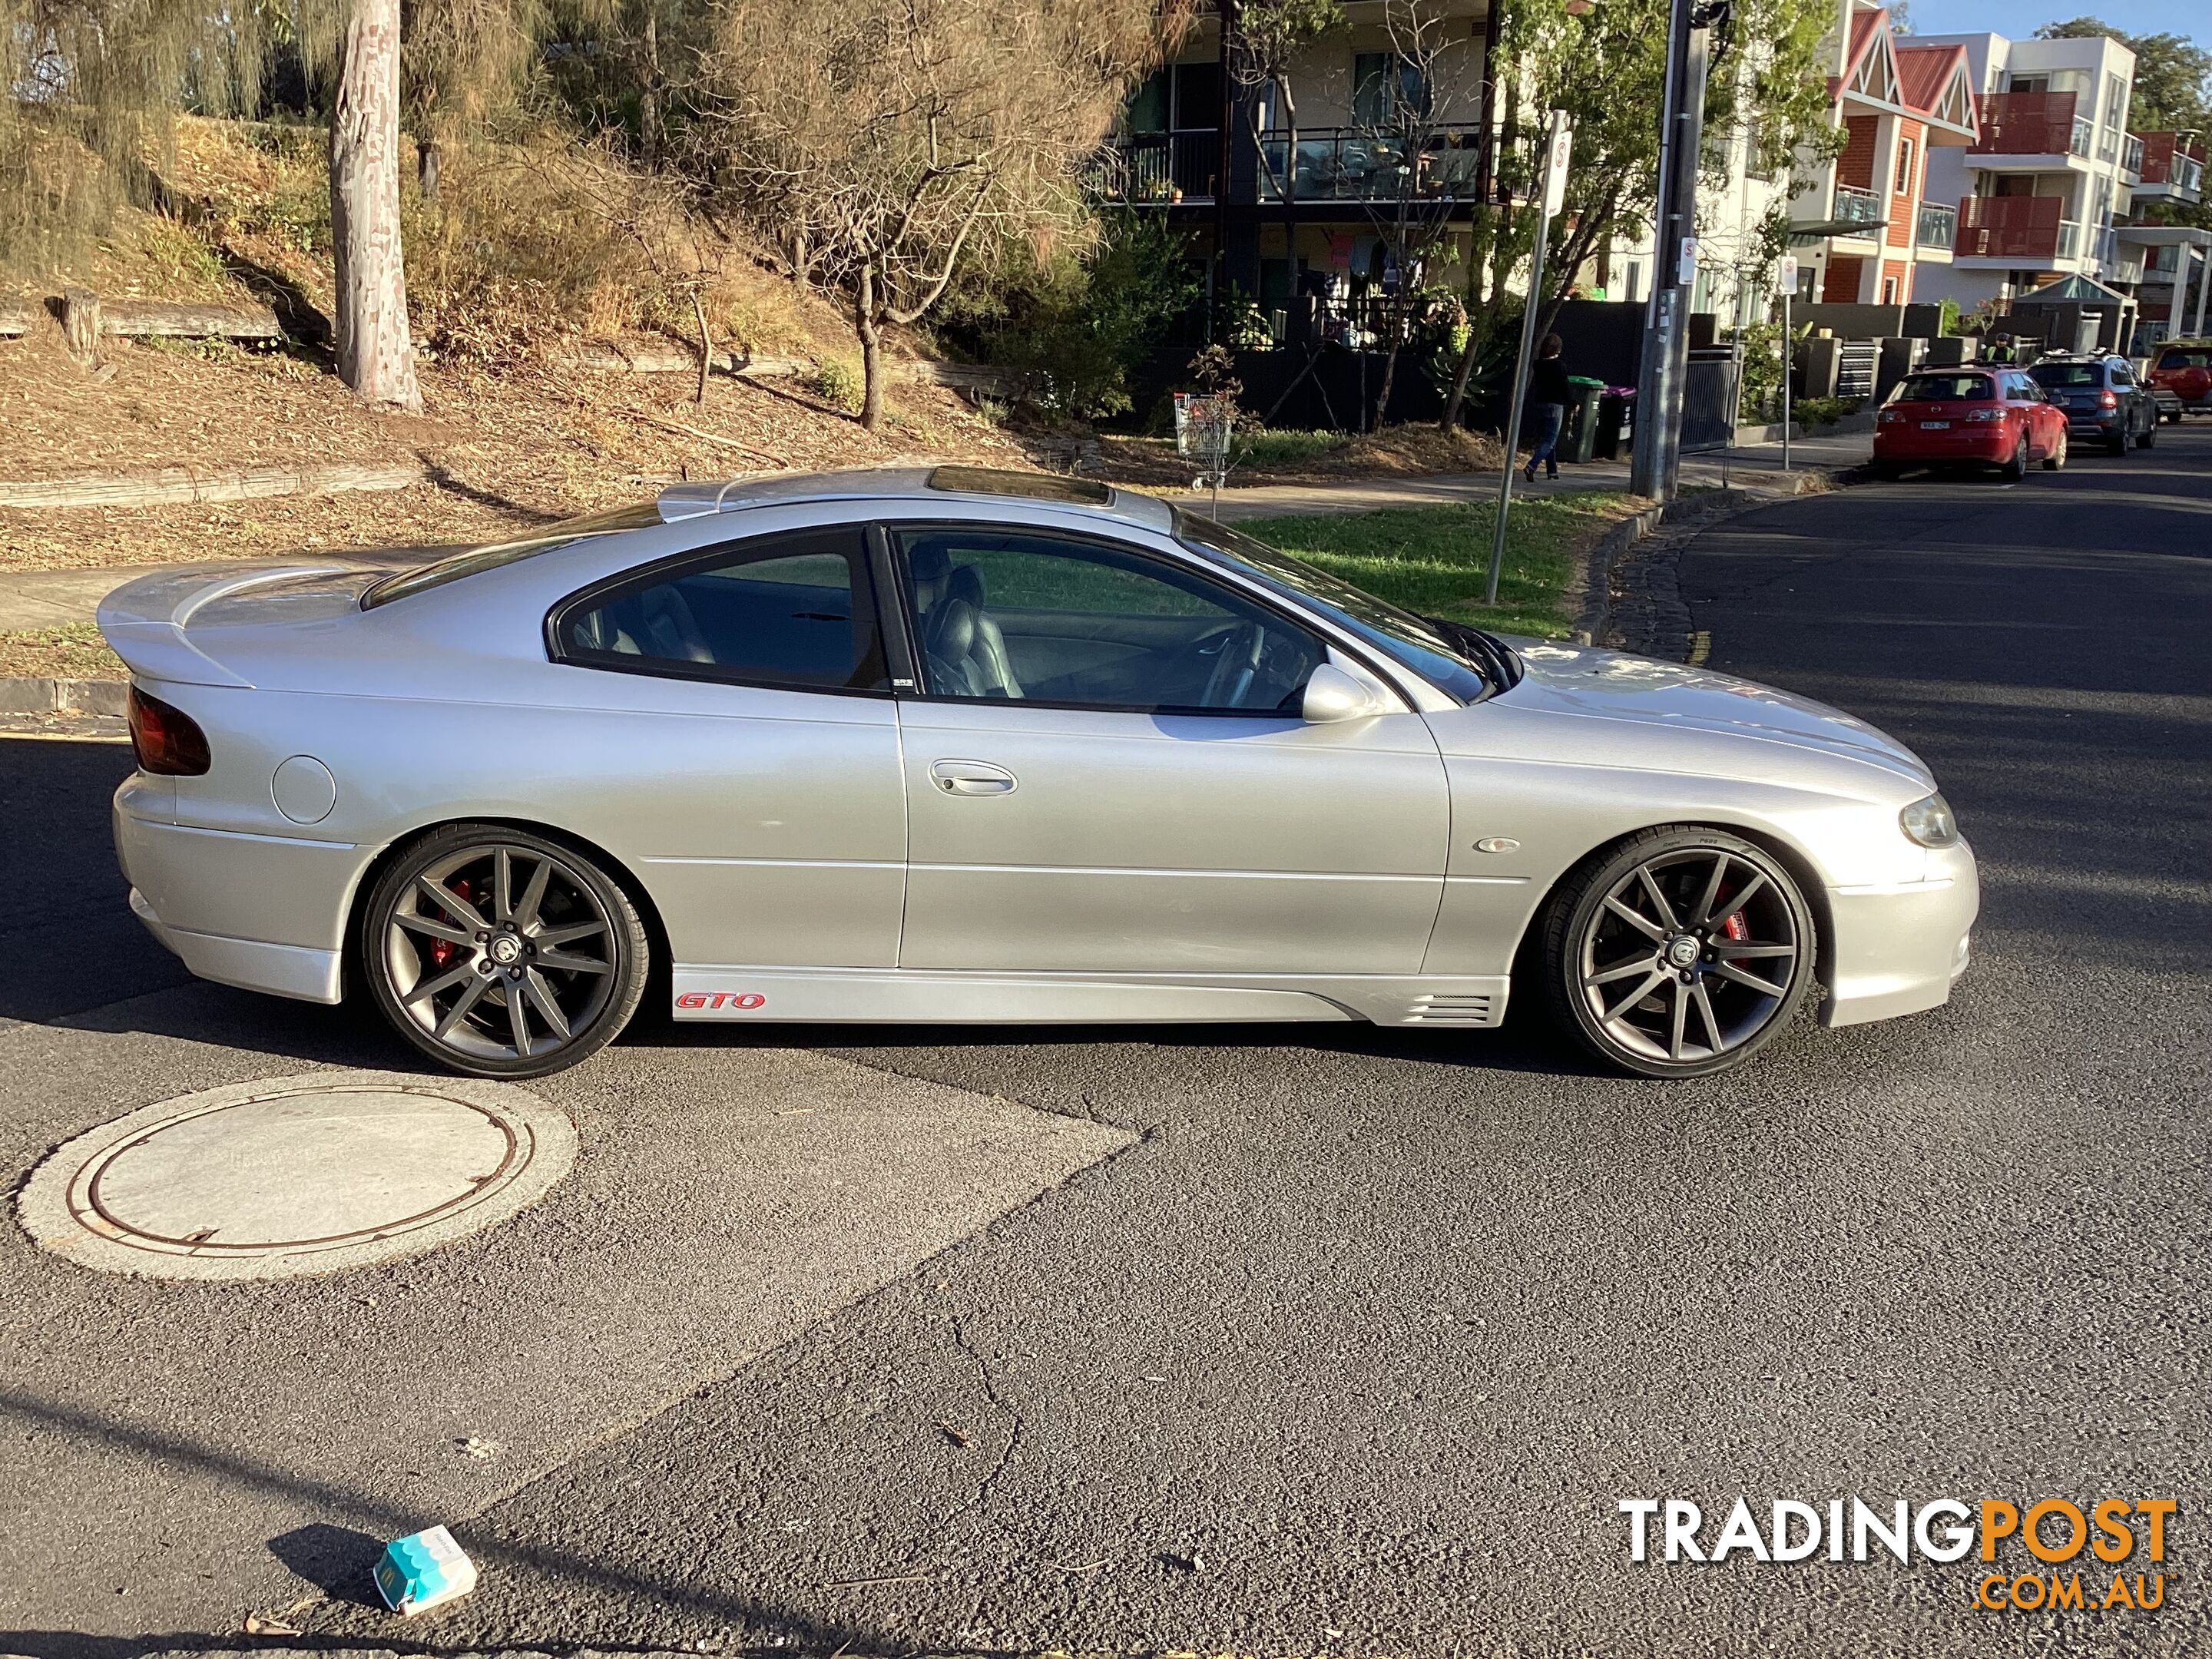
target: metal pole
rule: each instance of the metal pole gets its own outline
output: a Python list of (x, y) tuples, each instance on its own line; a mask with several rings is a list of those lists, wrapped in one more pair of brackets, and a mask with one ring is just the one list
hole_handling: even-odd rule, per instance
[(1539, 310), (1550, 218), (1540, 203), (1538, 225), (1516, 372), (1511, 384), (1505, 439), (1504, 469), (1502, 476), (1485, 598), (1486, 606), (1496, 604), (1504, 550), (1513, 478), (1516, 469), (1517, 441)]
[[(2208, 294), (2212, 294), (2212, 246), (2200, 249), (2198, 295), (2193, 331), (2193, 337), (2201, 337), (2204, 333)], [(2179, 307), (2178, 303), (2174, 308), (2178, 314)]]
[(1784, 473), (1788, 474), (1790, 469), (1792, 339), (1790, 329), (1790, 312), (1791, 293), (1786, 292), (1782, 295), (1783, 311), (1781, 349), (1782, 428)]
[(1697, 186), (1706, 72), (1710, 0), (1672, 0), (1669, 16), (1669, 54), (1664, 112), (1654, 291), (1638, 392), (1631, 483), (1632, 492), (1663, 501), (1675, 494), (1679, 473), (1679, 452), (1689, 294), (1680, 271), (1682, 243), (1694, 234)]

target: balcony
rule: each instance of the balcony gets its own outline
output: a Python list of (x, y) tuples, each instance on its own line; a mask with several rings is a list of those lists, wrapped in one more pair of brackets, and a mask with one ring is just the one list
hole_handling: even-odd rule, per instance
[[(1359, 129), (1325, 128), (1299, 131), (1292, 192), (1296, 202), (1378, 202), (1410, 198), (1427, 201), (1474, 200), (1479, 191), (1479, 124), (1441, 125), (1429, 132), (1408, 166), (1406, 139)], [(1265, 202), (1281, 200), (1290, 141), (1286, 132), (1269, 132), (1261, 138), (1260, 196)]]
[(2195, 202), (2202, 199), (2205, 165), (2203, 157), (2181, 142), (2180, 135), (2171, 131), (2142, 135), (2142, 158), (2135, 188), (2139, 198)]
[(1962, 258), (2002, 258), (2025, 264), (2079, 256), (2081, 224), (2063, 219), (2064, 199), (2056, 196), (1967, 197), (1960, 203), (1954, 253)]
[(2095, 137), (2095, 123), (2076, 112), (2077, 94), (2071, 92), (2009, 92), (1985, 95), (1979, 106), (1980, 136), (1968, 153), (1977, 155), (2090, 157)]
[(2127, 137), (2122, 155), (2121, 166), (2124, 183), (2132, 186), (2140, 181), (2146, 148), (2141, 137), (2131, 134)]
[(1834, 191), (1832, 218), (1836, 222), (1877, 228), (1884, 222), (1886, 216), (1883, 201), (1875, 191), (1853, 186), (1838, 185)]
[(1157, 133), (1127, 135), (1110, 139), (1093, 160), (1090, 184), (1096, 195), (1103, 201), (1163, 204), (1212, 203), (1220, 162), (1220, 131), (1217, 128), (1197, 128)]
[(1919, 247), (1950, 249), (1955, 246), (1958, 223), (1957, 210), (1945, 204), (1923, 202), (1918, 207), (1916, 222), (1916, 243)]

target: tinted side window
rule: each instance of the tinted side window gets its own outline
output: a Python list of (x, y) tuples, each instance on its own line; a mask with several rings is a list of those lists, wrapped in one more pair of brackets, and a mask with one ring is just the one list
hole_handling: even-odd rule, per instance
[(928, 696), (967, 700), (1017, 701), (1146, 712), (1296, 713), (1305, 682), (1327, 653), (1316, 637), (1238, 593), (1135, 550), (992, 526), (914, 528), (900, 533), (908, 599)]
[(860, 533), (856, 530), (764, 539), (706, 555), (677, 567), (586, 594), (556, 614), (556, 646), (560, 657), (592, 665), (799, 689), (881, 690), (885, 683)]

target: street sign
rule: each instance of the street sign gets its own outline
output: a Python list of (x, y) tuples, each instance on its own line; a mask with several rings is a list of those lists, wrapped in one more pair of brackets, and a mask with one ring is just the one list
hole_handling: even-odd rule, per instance
[(1546, 220), (1556, 216), (1562, 210), (1571, 148), (1572, 134), (1571, 118), (1564, 111), (1553, 111), (1544, 179), (1543, 211)]
[(1676, 282), (1679, 286), (1690, 287), (1694, 285), (1698, 270), (1698, 239), (1686, 235), (1680, 244)]
[(1785, 295), (1794, 295), (1798, 292), (1799, 278), (1799, 263), (1795, 254), (1784, 254), (1779, 261), (1777, 281), (1778, 292)]

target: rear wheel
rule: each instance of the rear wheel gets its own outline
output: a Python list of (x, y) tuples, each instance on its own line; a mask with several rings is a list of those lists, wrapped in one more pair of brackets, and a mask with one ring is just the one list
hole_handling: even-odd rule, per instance
[(2029, 444), (2026, 435), (2022, 434), (2018, 441), (2011, 459), (2001, 466), (2001, 474), (2007, 481), (2016, 482), (2023, 478), (2027, 472), (2029, 457)]
[(1763, 848), (1723, 831), (1680, 825), (1644, 831), (1592, 856), (1571, 874), (1552, 902), (1544, 933), (1544, 974), (1554, 1020), (1588, 1049), (1617, 1069), (1660, 1079), (1702, 1076), (1740, 1066), (1784, 1030), (1803, 1007), (1814, 982), (1816, 941), (1810, 908), (1790, 875)]
[(1872, 471), (1878, 480), (1887, 482), (1895, 482), (1902, 477), (1905, 469), (1902, 465), (1893, 461), (1879, 460), (1873, 463)]
[(380, 1010), (403, 1037), (438, 1063), (468, 1075), (508, 1079), (541, 1076), (574, 1064), (611, 1041), (626, 1025), (643, 994), (649, 949), (641, 918), (625, 892), (588, 857), (549, 839), (506, 826), (463, 823), (433, 833), (408, 850), (378, 881), (363, 915), (362, 963)]
[(2105, 441), (2107, 452), (2113, 456), (2122, 456), (2125, 454), (2129, 447), (2129, 434), (2124, 427), (2108, 433)]
[(2055, 471), (2064, 468), (2069, 454), (2069, 434), (2062, 430), (2057, 435), (2050, 453), (2042, 462), (2045, 470)]

